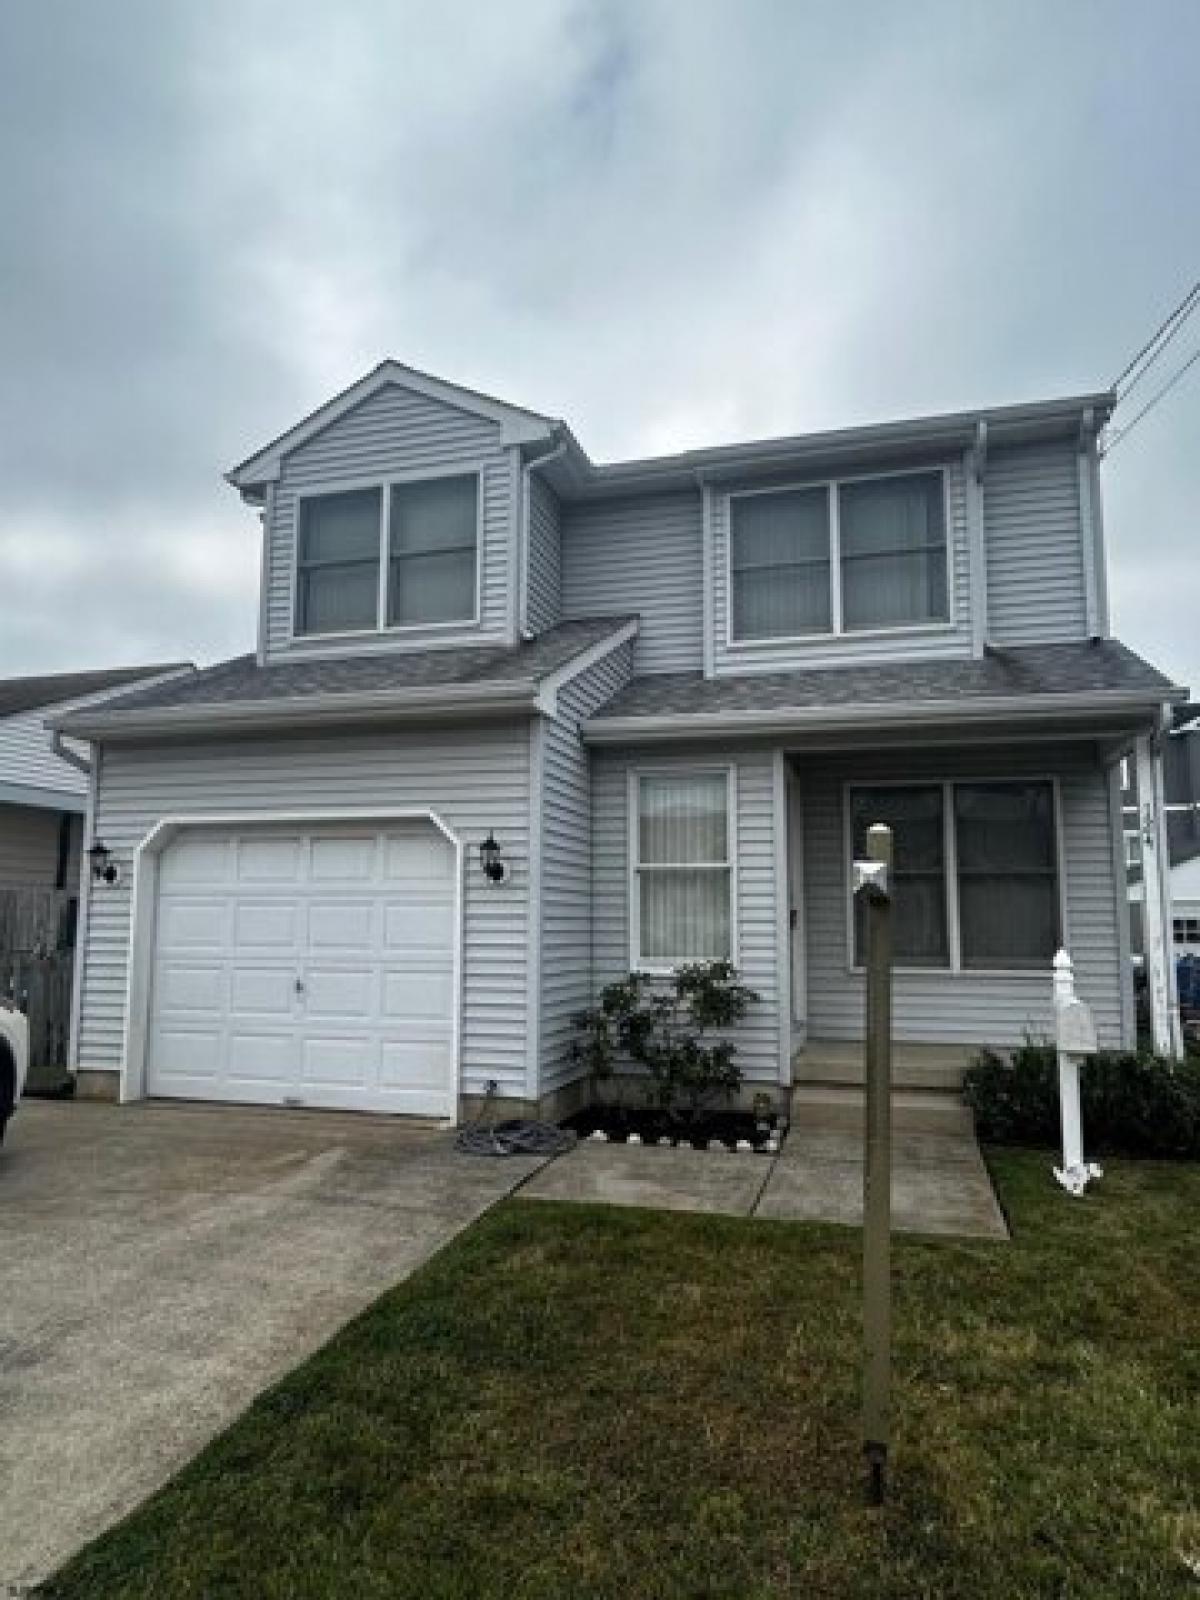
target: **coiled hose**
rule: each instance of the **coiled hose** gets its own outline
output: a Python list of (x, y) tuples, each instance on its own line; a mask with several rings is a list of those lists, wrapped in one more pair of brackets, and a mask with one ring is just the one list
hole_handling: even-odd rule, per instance
[(475, 1121), (460, 1130), (456, 1137), (455, 1146), (462, 1153), (479, 1156), (505, 1157), (520, 1154), (556, 1156), (573, 1149), (578, 1135), (551, 1122), (534, 1120), (510, 1119), (495, 1124), (487, 1120), (490, 1105), (497, 1088), (493, 1081), (488, 1083), (484, 1105)]

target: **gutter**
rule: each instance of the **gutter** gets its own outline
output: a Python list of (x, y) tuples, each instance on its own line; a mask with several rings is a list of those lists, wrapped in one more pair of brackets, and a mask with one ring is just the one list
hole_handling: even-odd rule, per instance
[(158, 707), (103, 713), (90, 717), (65, 717), (56, 726), (66, 733), (96, 740), (129, 739), (195, 731), (260, 730), (267, 727), (323, 726), (348, 720), (392, 722), (443, 716), (462, 718), (530, 713), (535, 708), (538, 685), (532, 678), (486, 683), (425, 686), (401, 691), (387, 689), (352, 695), (339, 694)]
[(63, 734), (58, 728), (51, 728), (51, 747), (54, 754), (60, 759), (85, 774), (90, 775), (92, 770), (92, 763), (65, 744)]
[(1047, 704), (1030, 706), (1030, 697), (997, 696), (967, 700), (932, 701), (918, 707), (892, 702), (859, 702), (848, 705), (637, 716), (592, 718), (581, 727), (583, 741), (590, 745), (606, 745), (644, 740), (671, 742), (709, 736), (782, 736), (799, 732), (890, 725), (917, 728), (992, 722), (1018, 716), (1023, 721), (1046, 722), (1065, 715), (1081, 717), (1112, 711), (1139, 711), (1158, 715), (1165, 703), (1186, 699), (1187, 690), (1175, 687), (1149, 698), (1142, 690), (1095, 693), (1052, 693), (1045, 696)]

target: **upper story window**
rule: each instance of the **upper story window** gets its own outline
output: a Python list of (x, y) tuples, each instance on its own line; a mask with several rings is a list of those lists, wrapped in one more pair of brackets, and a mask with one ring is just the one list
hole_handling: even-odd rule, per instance
[(792, 489), (744, 492), (730, 496), (729, 560), (731, 640), (736, 643), (842, 634), (944, 623), (949, 619), (948, 547), (943, 474), (938, 471), (901, 474)]
[(296, 555), (295, 634), (314, 635), (474, 623), (478, 616), (479, 482), (476, 474), (441, 477), (303, 497), (299, 507)]

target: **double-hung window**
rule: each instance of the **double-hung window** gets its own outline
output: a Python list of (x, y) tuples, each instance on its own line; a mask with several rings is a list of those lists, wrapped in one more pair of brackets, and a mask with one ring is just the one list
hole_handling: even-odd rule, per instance
[(479, 478), (473, 473), (407, 481), (303, 497), (300, 503), (297, 528), (295, 624), (296, 635), (318, 635), (475, 622), (478, 612)]
[(944, 481), (940, 471), (907, 473), (798, 488), (737, 493), (729, 498), (730, 631), (734, 644), (936, 624), (950, 618)]
[[(1048, 781), (1002, 781), (851, 787), (849, 798), (851, 846), (856, 858), (864, 856), (867, 827), (878, 821), (893, 829), (894, 951), (898, 966), (1003, 971), (1047, 968), (1061, 939), (1054, 789)], [(855, 963), (864, 962), (862, 910), (855, 919)]]
[(635, 968), (670, 969), (684, 963), (733, 958), (733, 907), (731, 774), (725, 770), (665, 774), (635, 774), (631, 780), (631, 801), (634, 808), (631, 830), (632, 958)]

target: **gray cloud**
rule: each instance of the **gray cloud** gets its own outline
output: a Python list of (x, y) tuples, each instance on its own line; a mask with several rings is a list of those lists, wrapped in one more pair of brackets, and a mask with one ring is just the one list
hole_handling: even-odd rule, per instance
[[(1200, 14), (1184, 0), (1131, 10), (1111, 3), (812, 7), (698, 0), (527, 1), (520, 5), (134, 3), (15, 0), (0, 11), (0, 488), (0, 671), (24, 671), (186, 653), (204, 660), (247, 647), (254, 628), (258, 525), (219, 478), (234, 461), (387, 353), (567, 417), (597, 458), (1104, 385), (1198, 271), (1200, 219), (1194, 200), (1200, 127), (1191, 74), (1200, 40)], [(1200, 688), (1196, 634), (1199, 369), (1105, 465), (1116, 628), (1132, 645)]]

